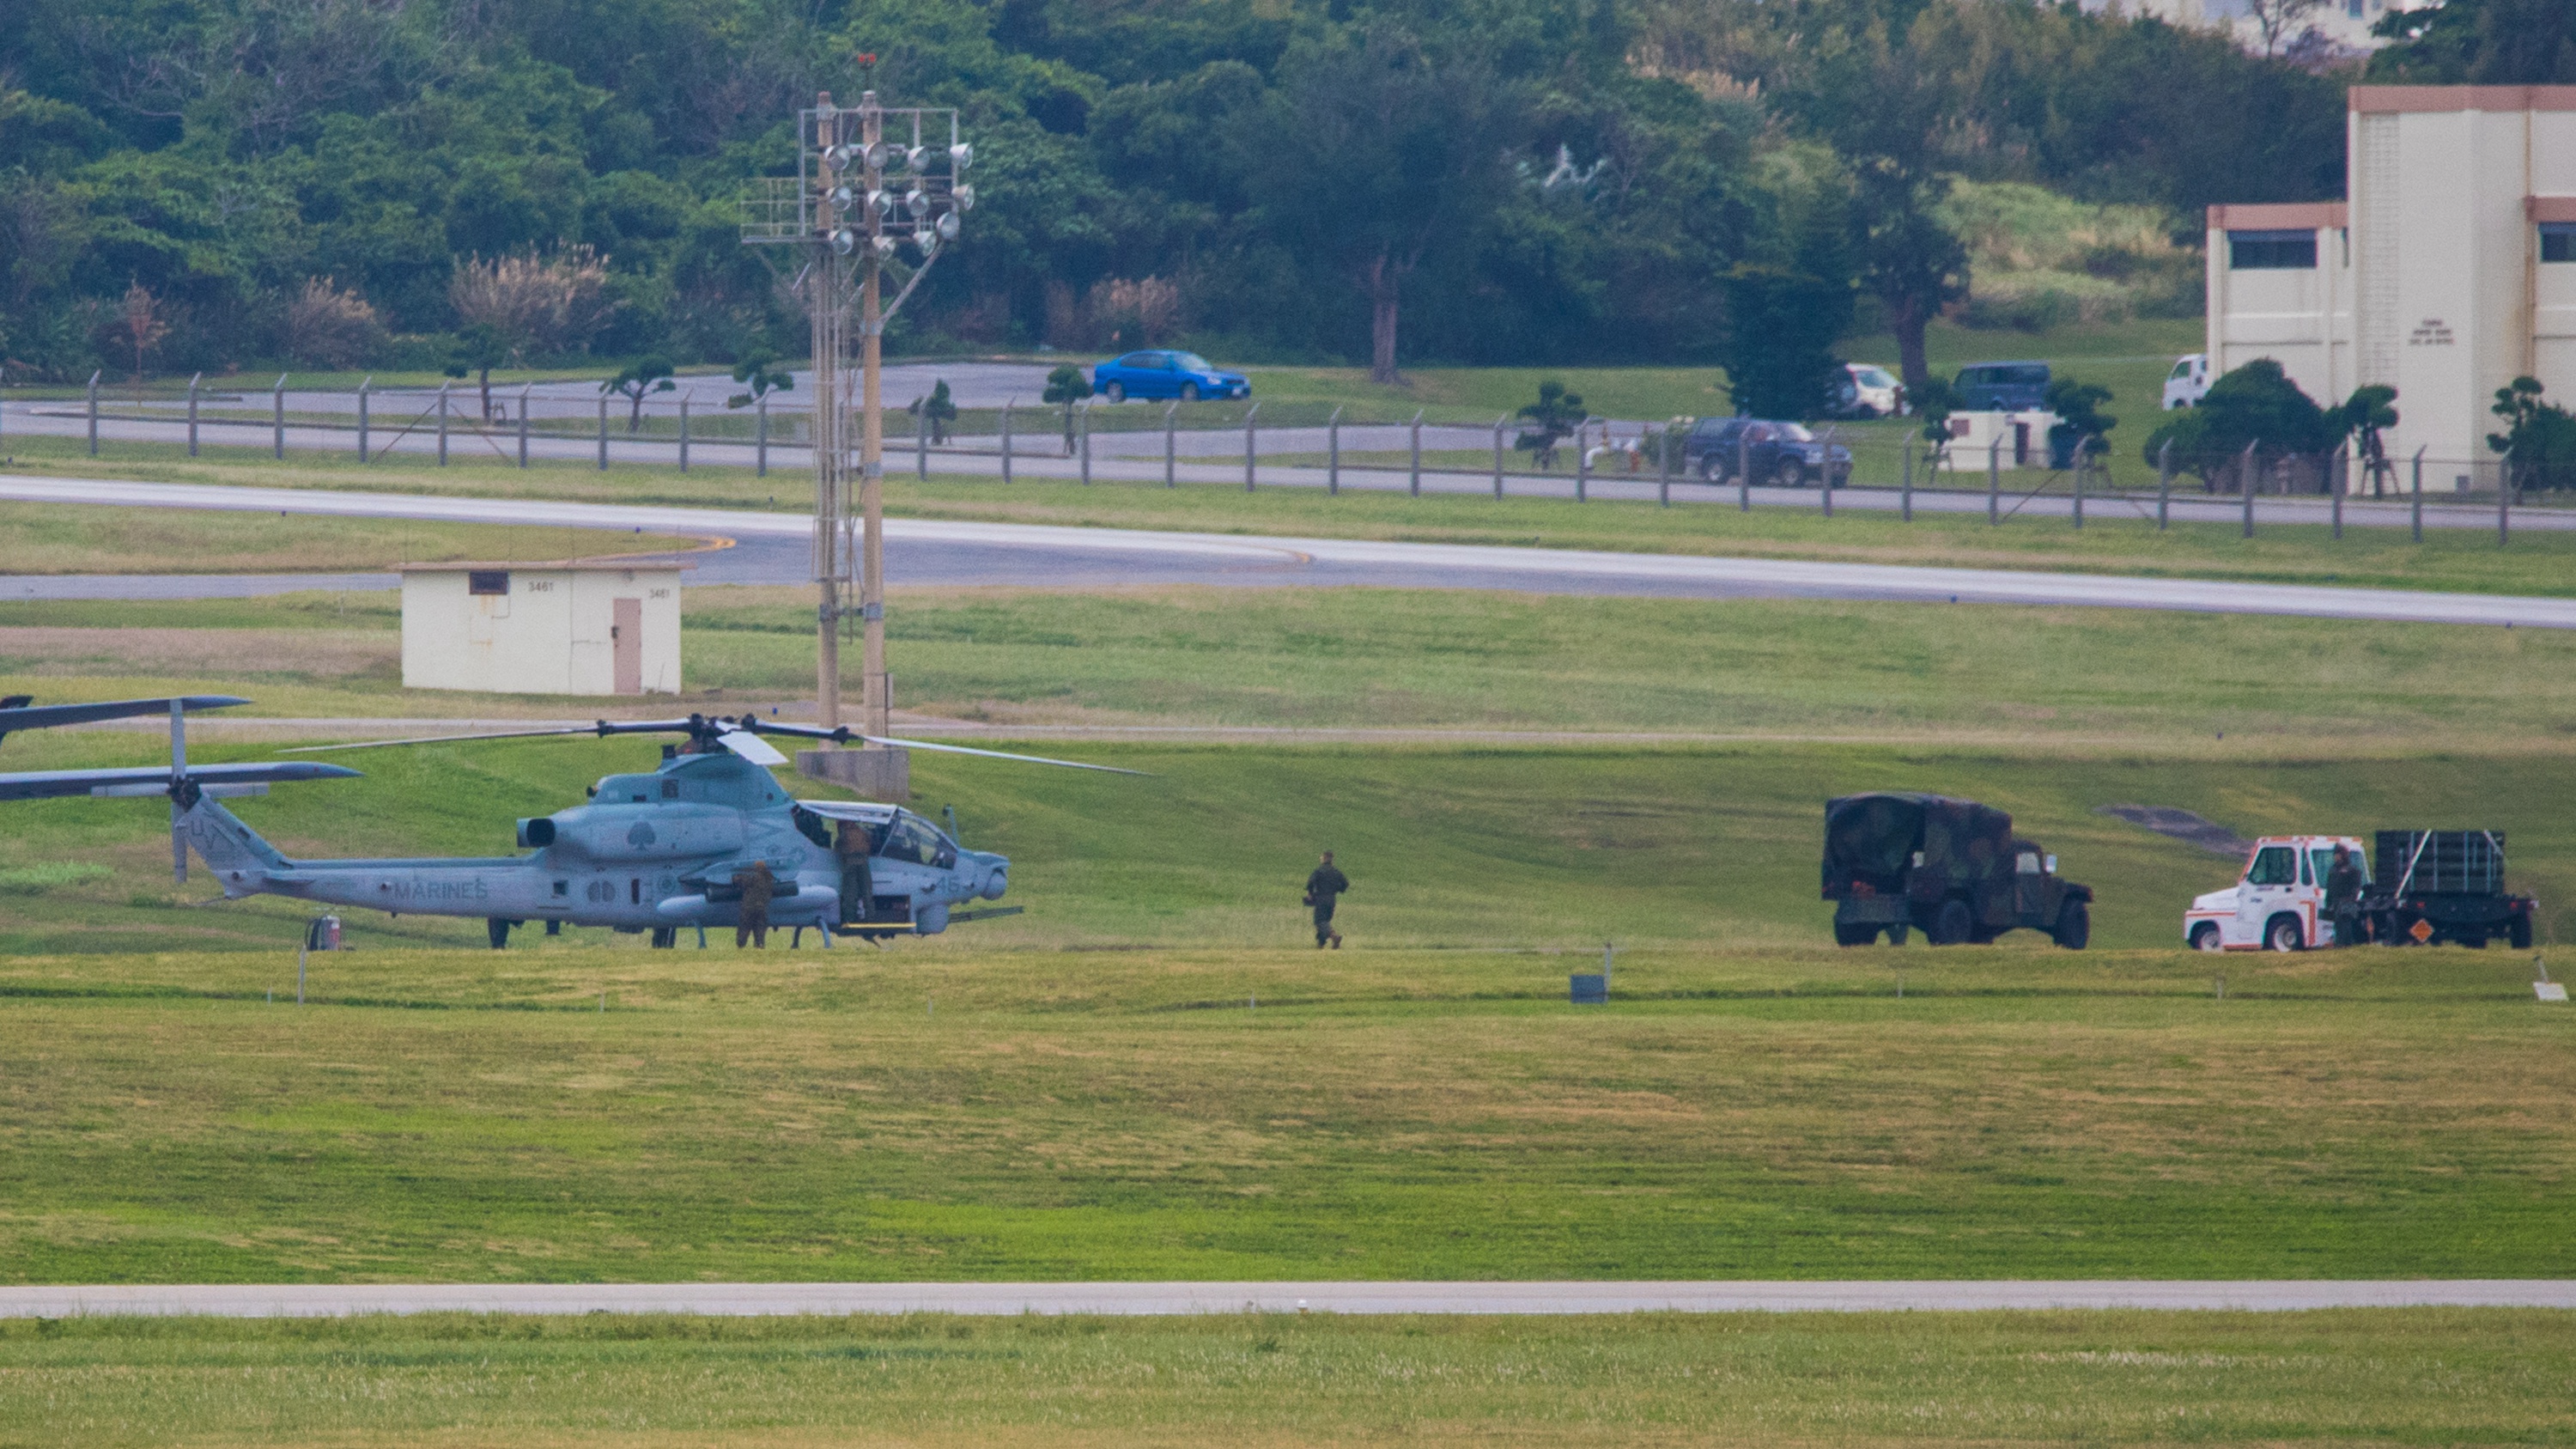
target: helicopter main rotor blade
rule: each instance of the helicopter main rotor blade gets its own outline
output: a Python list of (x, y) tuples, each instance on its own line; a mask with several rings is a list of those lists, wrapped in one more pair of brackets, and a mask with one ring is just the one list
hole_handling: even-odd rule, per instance
[(526, 738), (577, 736), (605, 737), (612, 734), (655, 732), (687, 732), (690, 727), (687, 721), (620, 722), (598, 721), (591, 725), (528, 730), (500, 731), (353, 742), (320, 746), (290, 747), (280, 753), (311, 753), (441, 743)]
[(1151, 778), (1151, 773), (1139, 770), (925, 741), (855, 734), (851, 737), (873, 744), (936, 752), (958, 754)]

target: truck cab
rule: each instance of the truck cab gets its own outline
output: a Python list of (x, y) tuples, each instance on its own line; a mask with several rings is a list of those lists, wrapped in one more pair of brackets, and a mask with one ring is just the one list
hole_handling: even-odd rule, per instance
[(2208, 952), (2267, 949), (2286, 952), (2334, 944), (2333, 922), (2325, 909), (2326, 883), (2336, 845), (2343, 846), (2367, 883), (2369, 858), (2358, 838), (2346, 836), (2294, 835), (2261, 838), (2253, 845), (2235, 886), (2196, 897), (2184, 916), (2185, 939), (2193, 948)]

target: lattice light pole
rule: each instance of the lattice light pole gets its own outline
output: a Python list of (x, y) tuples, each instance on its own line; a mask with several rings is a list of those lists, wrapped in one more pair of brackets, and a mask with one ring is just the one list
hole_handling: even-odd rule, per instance
[[(890, 683), (885, 664), (883, 618), (881, 348), (884, 325), (960, 231), (962, 214), (974, 207), (974, 189), (962, 179), (973, 158), (953, 109), (885, 108), (870, 89), (855, 108), (835, 106), (828, 91), (800, 115), (798, 174), (763, 179), (764, 190), (748, 200), (741, 236), (745, 244), (798, 247), (803, 260), (791, 286), (811, 319), (816, 497), (813, 569), (818, 588), (818, 711), (822, 725), (840, 725), (840, 637), (845, 621), (856, 616), (863, 628), (862, 732), (883, 737), (890, 729)], [(858, 316), (858, 437), (851, 439), (847, 332), (854, 301)], [(908, 241), (915, 259), (910, 276), (890, 304), (881, 303), (881, 269), (897, 260)], [(944, 129), (945, 147), (931, 144)]]

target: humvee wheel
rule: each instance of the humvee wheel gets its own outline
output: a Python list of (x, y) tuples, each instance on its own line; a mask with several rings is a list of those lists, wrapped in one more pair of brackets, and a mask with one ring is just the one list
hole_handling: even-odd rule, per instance
[(2297, 918), (2287, 914), (2273, 916), (2267, 924), (2264, 936), (2265, 949), (2285, 953), (2296, 952), (2304, 949), (2305, 943), (2302, 929)]
[(1962, 944), (1967, 941), (1973, 929), (1973, 918), (1966, 903), (1955, 899), (1944, 903), (1927, 932), (1930, 944), (1941, 946)]
[(1903, 946), (1908, 939), (1909, 927), (1905, 922), (1888, 925), (1885, 929), (1888, 944), (1892, 946)]
[(2070, 899), (2063, 903), (2052, 935), (2058, 945), (2066, 949), (2084, 950), (2089, 942), (2089, 910), (2083, 901)]
[(2533, 936), (2531, 920), (2528, 916), (2517, 916), (2510, 921), (2508, 928), (2508, 938), (2510, 946), (2516, 950), (2527, 949), (2532, 945)]
[(2194, 950), (2209, 953), (2217, 953), (2223, 951), (2223, 941), (2221, 931), (2215, 923), (2205, 921), (2194, 927), (2189, 936), (2189, 943)]

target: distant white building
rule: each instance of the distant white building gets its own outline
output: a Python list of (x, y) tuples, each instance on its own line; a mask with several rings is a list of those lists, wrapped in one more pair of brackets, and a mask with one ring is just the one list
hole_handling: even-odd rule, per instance
[(681, 565), (570, 561), (527, 564), (497, 563), (413, 564), (401, 566), (403, 684), (409, 688), (571, 695), (632, 695), (681, 691)]
[(2392, 458), (2427, 449), (2427, 486), (2486, 486), (2496, 458), (2483, 441), (2498, 423), (2488, 411), (2495, 393), (2517, 375), (2537, 376), (2557, 402), (2576, 400), (2576, 86), (2354, 87), (2349, 92), (2348, 202), (2213, 206), (2208, 215), (2206, 345), (2214, 374), (2273, 357), (2310, 396), (2331, 406), (2366, 382), (2394, 386), (2401, 423), (2385, 440)]
[[(2084, 10), (2154, 18), (2182, 27), (2225, 30), (2245, 49), (2260, 52), (2265, 41), (2250, 0), (2085, 0)], [(2274, 44), (2285, 49), (2299, 34), (2313, 28), (2339, 48), (2351, 51), (2370, 51), (2389, 43), (2369, 33), (2387, 12), (2435, 8), (2436, 0), (2328, 0), (2294, 18)]]

